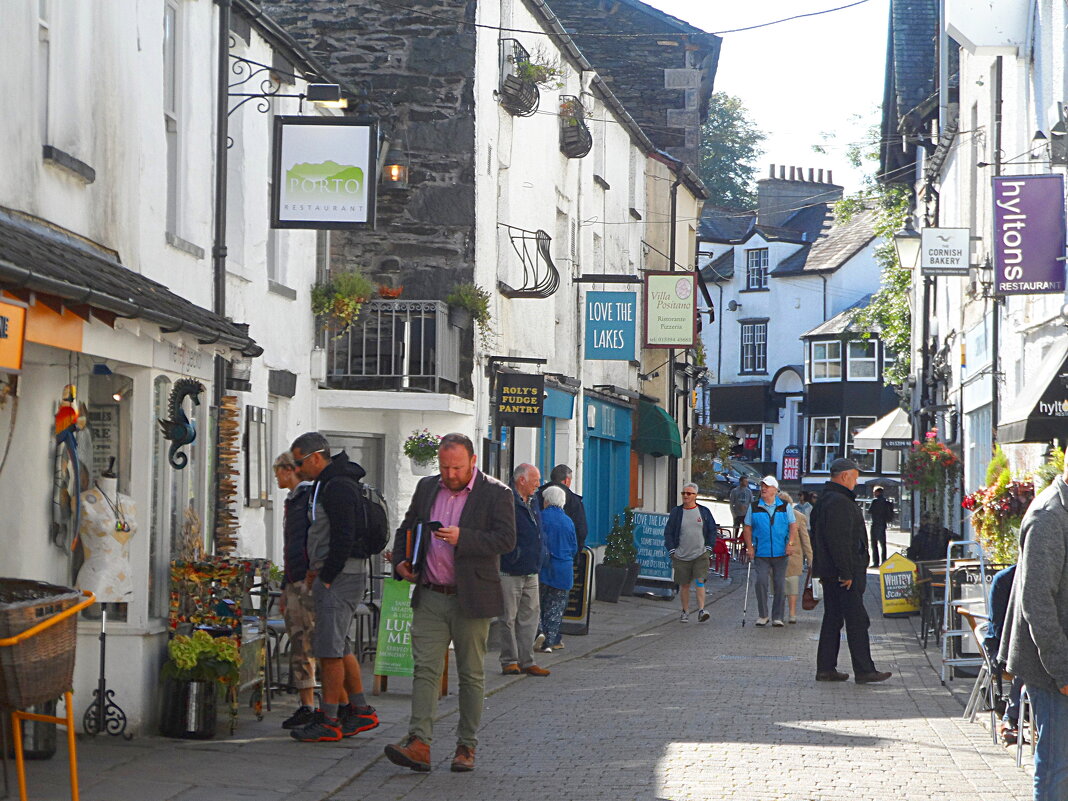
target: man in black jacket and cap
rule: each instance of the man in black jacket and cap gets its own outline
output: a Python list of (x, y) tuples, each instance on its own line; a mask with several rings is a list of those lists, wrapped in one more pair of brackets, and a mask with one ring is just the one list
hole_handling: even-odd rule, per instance
[(538, 491), (538, 509), (544, 508), (544, 503), (541, 496), (544, 489), (550, 486), (557, 486), (564, 490), (565, 498), (564, 512), (572, 521), (575, 527), (578, 552), (583, 550), (587, 536), (588, 526), (582, 496), (572, 491), (573, 471), (567, 464), (559, 464), (552, 468), (549, 482), (541, 487)]
[(816, 681), (846, 681), (850, 675), (837, 671), (841, 629), (844, 622), (856, 683), (881, 682), (891, 677), (891, 672), (878, 672), (872, 660), (868, 635), (870, 620), (864, 605), (864, 595), (869, 554), (862, 510), (856, 502), (854, 491), (859, 475), (859, 467), (852, 459), (838, 458), (830, 464), (830, 477), (812, 511), (810, 529), (813, 551), (813, 575), (821, 580), (824, 597), (824, 613), (817, 654)]

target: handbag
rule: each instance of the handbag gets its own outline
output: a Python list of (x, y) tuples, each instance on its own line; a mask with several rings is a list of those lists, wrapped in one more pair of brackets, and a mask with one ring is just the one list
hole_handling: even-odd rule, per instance
[(811, 578), (811, 569), (806, 579), (805, 587), (802, 594), (801, 603), (803, 609), (809, 611), (815, 609), (819, 603), (819, 599), (814, 594)]

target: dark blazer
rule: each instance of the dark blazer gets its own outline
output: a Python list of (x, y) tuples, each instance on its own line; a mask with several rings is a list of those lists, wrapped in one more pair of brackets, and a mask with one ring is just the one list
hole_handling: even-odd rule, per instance
[(854, 493), (842, 485), (829, 480), (821, 492), (812, 512), (810, 520), (810, 536), (813, 552), (813, 563), (812, 574), (819, 579), (857, 580), (865, 576), (869, 559), (867, 544), (867, 534), (861, 508), (856, 502)]
[[(479, 471), (459, 521), (460, 534), (455, 553), (455, 572), (457, 595), (463, 615), (472, 618), (496, 617), (504, 613), (499, 571), (500, 555), (511, 551), (515, 546), (515, 521), (512, 490), (501, 482)], [(433, 475), (420, 480), (393, 544), (392, 557), (394, 566), (406, 558), (406, 531), (414, 529), (417, 521), (428, 522), (439, 487), (440, 475)], [(422, 592), (432, 592), (417, 581), (412, 600), (413, 608), (417, 606)]]

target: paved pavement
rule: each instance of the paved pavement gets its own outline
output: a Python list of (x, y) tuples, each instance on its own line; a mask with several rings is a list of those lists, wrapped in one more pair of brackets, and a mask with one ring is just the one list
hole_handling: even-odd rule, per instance
[[(736, 570), (730, 583), (711, 580), (711, 622), (680, 625), (675, 603), (629, 598), (616, 605), (595, 603), (592, 635), (566, 638), (567, 649), (543, 658), (553, 675), (545, 679), (499, 676), (493, 654), (487, 658), (488, 692), (476, 772), (456, 775), (448, 771), (455, 727), (455, 694), (442, 701), (431, 774), (417, 774), (395, 767), (381, 756), (383, 745), (404, 736), (409, 705), (405, 683), (394, 680), (389, 694), (374, 699), (384, 723), (378, 730), (337, 744), (298, 745), (277, 727), (294, 702), (287, 696), (262, 723), (244, 713), (236, 737), (201, 743), (142, 736), (129, 743), (100, 738), (78, 744), (85, 801), (275, 799), (355, 801), (359, 799), (508, 799), (512, 801), (555, 799), (735, 799), (872, 800), (1006, 801), (1031, 798), (1029, 772), (1016, 767), (1011, 753), (993, 744), (985, 728), (961, 720), (961, 702), (945, 689), (914, 637), (914, 619), (882, 619), (871, 588), (873, 648), (878, 667), (896, 672), (891, 681), (873, 686), (816, 683), (812, 680), (820, 611), (803, 613), (799, 624), (781, 629), (755, 628), (752, 595), (747, 626), (741, 627), (744, 573)], [(31, 799), (67, 799), (63, 753), (51, 761), (30, 765)], [(849, 667), (845, 643), (840, 666)]]

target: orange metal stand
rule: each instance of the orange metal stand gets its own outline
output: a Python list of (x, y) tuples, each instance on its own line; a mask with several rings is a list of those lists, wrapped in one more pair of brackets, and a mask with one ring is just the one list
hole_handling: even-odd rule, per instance
[[(50, 723), (67, 727), (68, 750), (72, 801), (79, 801), (79, 794), (72, 691), (64, 692), (64, 698), (66, 717), (62, 718), (15, 710), (11, 711), (11, 717), (16, 759), (16, 772), (18, 780), (20, 801), (27, 801), (27, 797), (21, 721), (28, 720)], [(90, 592), (84, 591), (85, 600), (13, 637), (0, 639), (0, 647), (11, 647), (38, 634), (95, 603), (95, 596)]]

